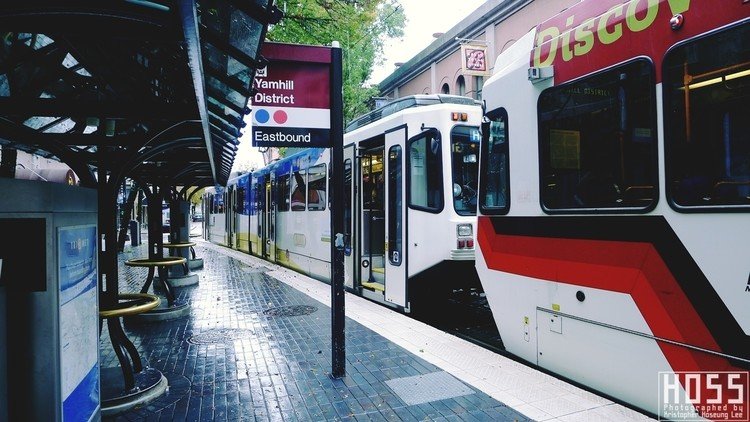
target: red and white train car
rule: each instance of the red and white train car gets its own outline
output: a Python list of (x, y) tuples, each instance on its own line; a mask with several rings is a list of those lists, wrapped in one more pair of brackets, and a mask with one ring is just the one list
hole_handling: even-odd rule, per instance
[(750, 0), (584, 0), (533, 29), (498, 57), (493, 75), (483, 87), (486, 113), (481, 146), (477, 270), (507, 351), (527, 361), (655, 415), (675, 420), (732, 420), (733, 408), (748, 418), (748, 369), (750, 365), (750, 48)]

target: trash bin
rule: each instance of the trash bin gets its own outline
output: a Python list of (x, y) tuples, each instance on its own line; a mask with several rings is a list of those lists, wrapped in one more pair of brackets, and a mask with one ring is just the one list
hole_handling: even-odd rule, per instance
[(140, 232), (139, 225), (138, 221), (132, 219), (129, 223), (129, 227), (131, 243), (132, 246), (138, 246), (140, 243)]

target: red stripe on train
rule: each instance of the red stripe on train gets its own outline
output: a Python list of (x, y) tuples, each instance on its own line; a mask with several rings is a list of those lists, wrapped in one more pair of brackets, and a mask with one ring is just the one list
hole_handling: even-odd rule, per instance
[[(548, 281), (612, 291), (630, 295), (650, 328), (654, 336), (714, 351), (720, 352), (720, 348), (696, 310), (652, 244), (644, 242), (632, 242), (507, 235), (496, 233), (490, 217), (479, 217), (477, 239), (487, 265), (491, 269)], [(721, 371), (740, 370), (721, 357), (662, 342), (657, 342), (673, 371)]]

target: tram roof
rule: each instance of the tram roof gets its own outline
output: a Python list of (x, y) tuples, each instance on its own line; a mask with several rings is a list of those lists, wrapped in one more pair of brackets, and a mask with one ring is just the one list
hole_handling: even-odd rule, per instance
[(128, 177), (140, 182), (171, 186), (195, 186), (224, 185), (228, 180), (239, 142), (256, 69), (265, 66), (260, 50), (268, 25), (280, 21), (281, 13), (270, 0), (132, 0), (118, 1), (84, 0), (61, 2), (54, 0), (26, 0), (22, 2), (3, 1), (0, 7), (0, 27), (3, 36), (0, 51), (0, 144), (64, 162), (77, 173), (83, 185), (93, 185), (101, 169), (107, 170), (109, 176)]
[(481, 102), (468, 97), (454, 95), (440, 94), (420, 94), (408, 96), (394, 100), (386, 104), (351, 121), (345, 128), (345, 132), (349, 132), (381, 119), (405, 109), (422, 106), (447, 103), (445, 104), (481, 105)]

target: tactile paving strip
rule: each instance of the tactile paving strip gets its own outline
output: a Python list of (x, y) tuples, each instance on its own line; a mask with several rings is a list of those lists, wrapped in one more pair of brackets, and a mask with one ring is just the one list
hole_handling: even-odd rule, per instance
[(385, 381), (388, 386), (408, 405), (415, 405), (435, 401), (453, 398), (476, 393), (470, 388), (445, 371), (440, 371), (427, 374), (393, 379)]

